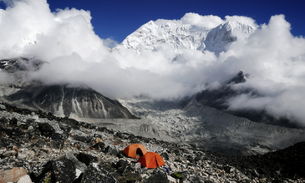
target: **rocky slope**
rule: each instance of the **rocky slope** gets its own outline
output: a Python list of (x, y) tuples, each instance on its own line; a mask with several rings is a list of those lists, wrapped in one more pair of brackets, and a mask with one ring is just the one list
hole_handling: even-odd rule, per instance
[[(9, 175), (15, 178), (16, 183), (22, 175), (21, 179), (36, 182), (80, 182), (84, 183), (95, 182), (195, 182), (270, 182), (274, 181), (281, 182), (301, 182), (305, 181), (303, 172), (302, 171), (287, 175), (277, 171), (278, 167), (285, 171), (288, 164), (283, 163), (275, 169), (271, 163), (273, 158), (266, 158), (271, 161), (265, 161), (262, 157), (260, 165), (247, 166), (248, 164), (240, 162), (237, 157), (234, 161), (224, 157), (213, 155), (207, 152), (201, 151), (191, 146), (183, 144), (170, 143), (119, 132), (66, 118), (59, 118), (49, 114), (16, 108), (2, 103), (0, 106), (0, 168), (0, 182), (4, 179), (2, 175)], [(142, 143), (151, 151), (160, 153), (166, 161), (166, 166), (156, 169), (147, 169), (142, 167), (134, 160), (126, 157), (122, 155), (121, 150), (130, 143)], [(304, 149), (290, 147), (300, 155)], [(274, 158), (277, 155), (282, 156), (281, 152), (269, 155)], [(263, 165), (265, 171), (261, 172), (259, 167)]]

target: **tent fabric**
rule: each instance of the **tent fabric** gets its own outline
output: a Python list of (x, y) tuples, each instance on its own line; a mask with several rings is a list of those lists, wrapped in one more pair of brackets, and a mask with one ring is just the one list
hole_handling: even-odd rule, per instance
[(123, 150), (123, 151), (126, 156), (132, 158), (137, 159), (141, 156), (145, 155), (147, 152), (146, 148), (141, 144), (132, 144), (128, 146)]
[(138, 160), (141, 164), (143, 167), (152, 168), (156, 168), (164, 165), (165, 163), (163, 159), (158, 153), (152, 152), (148, 152), (143, 156), (141, 156), (139, 160)]

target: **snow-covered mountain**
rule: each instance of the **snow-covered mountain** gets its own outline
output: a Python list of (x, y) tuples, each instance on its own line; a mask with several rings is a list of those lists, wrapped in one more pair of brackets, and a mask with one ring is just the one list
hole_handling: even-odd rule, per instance
[(256, 24), (250, 19), (243, 17), (228, 17), (224, 20), (219, 20), (215, 22), (215, 20), (203, 20), (200, 22), (193, 22), (185, 21), (185, 17), (190, 14), (187, 14), (179, 20), (169, 20), (159, 19), (155, 21), (150, 21), (142, 26), (123, 40), (122, 44), (117, 48), (124, 47), (129, 49), (133, 49), (139, 52), (146, 50), (150, 50), (154, 51), (161, 48), (165, 48), (177, 50), (181, 49), (206, 50), (218, 53), (225, 50), (233, 41), (247, 37), (257, 28)]

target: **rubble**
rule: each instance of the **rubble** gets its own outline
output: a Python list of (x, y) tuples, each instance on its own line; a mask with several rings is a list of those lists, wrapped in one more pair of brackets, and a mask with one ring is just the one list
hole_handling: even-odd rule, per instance
[[(167, 142), (115, 131), (102, 127), (98, 127), (93, 124), (81, 122), (65, 118), (59, 118), (45, 113), (15, 108), (9, 105), (1, 104), (5, 106), (5, 110), (0, 110), (0, 182), (24, 182), (28, 183), (33, 182), (67, 182), (94, 183), (139, 182), (182, 182), (186, 183), (191, 182), (202, 182), (225, 183), (242, 182), (246, 183), (271, 182), (280, 180), (280, 182), (304, 182), (305, 180), (301, 169), (298, 176), (290, 174), (282, 174), (283, 171), (277, 172), (265, 164), (263, 168), (259, 165), (267, 161), (270, 165), (274, 156), (268, 155), (269, 159), (267, 160), (263, 158), (259, 159), (259, 164), (247, 165), (252, 162), (248, 159), (257, 159), (257, 157), (253, 157), (246, 159), (231, 159), (200, 150), (186, 144), (180, 144)], [(143, 168), (135, 159), (128, 158), (123, 155), (122, 151), (125, 147), (133, 142), (140, 143), (144, 145), (150, 152), (158, 152), (165, 158), (165, 166), (154, 169)]]

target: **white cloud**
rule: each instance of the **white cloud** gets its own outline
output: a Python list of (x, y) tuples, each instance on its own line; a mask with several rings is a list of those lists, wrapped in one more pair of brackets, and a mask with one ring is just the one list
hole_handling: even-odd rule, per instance
[(181, 19), (182, 23), (194, 25), (196, 26), (210, 29), (215, 27), (219, 25), (225, 21), (221, 19), (221, 18), (217, 16), (211, 15), (202, 16), (196, 13), (186, 13)]
[(241, 16), (225, 16), (225, 22), (238, 22), (243, 24), (250, 25), (253, 27), (257, 27), (256, 26), (255, 20), (249, 17)]
[(239, 42), (234, 43), (229, 51), (222, 56), (225, 62), (230, 63), (232, 68), (238, 68), (250, 74), (250, 77), (248, 81), (239, 87), (252, 88), (259, 92), (262, 96), (257, 96), (257, 97), (245, 95), (238, 96), (230, 101), (231, 109), (241, 109), (245, 108), (254, 109), (264, 109), (268, 112), (278, 118), (278, 116), (292, 118), (305, 123), (305, 117), (302, 108), (304, 107), (301, 101), (304, 100), (305, 83), (303, 82), (305, 78), (305, 39), (298, 37), (294, 37), (290, 32), (290, 24), (285, 20), (283, 15), (280, 15), (271, 17), (269, 24), (264, 26), (249, 37), (249, 39)]

